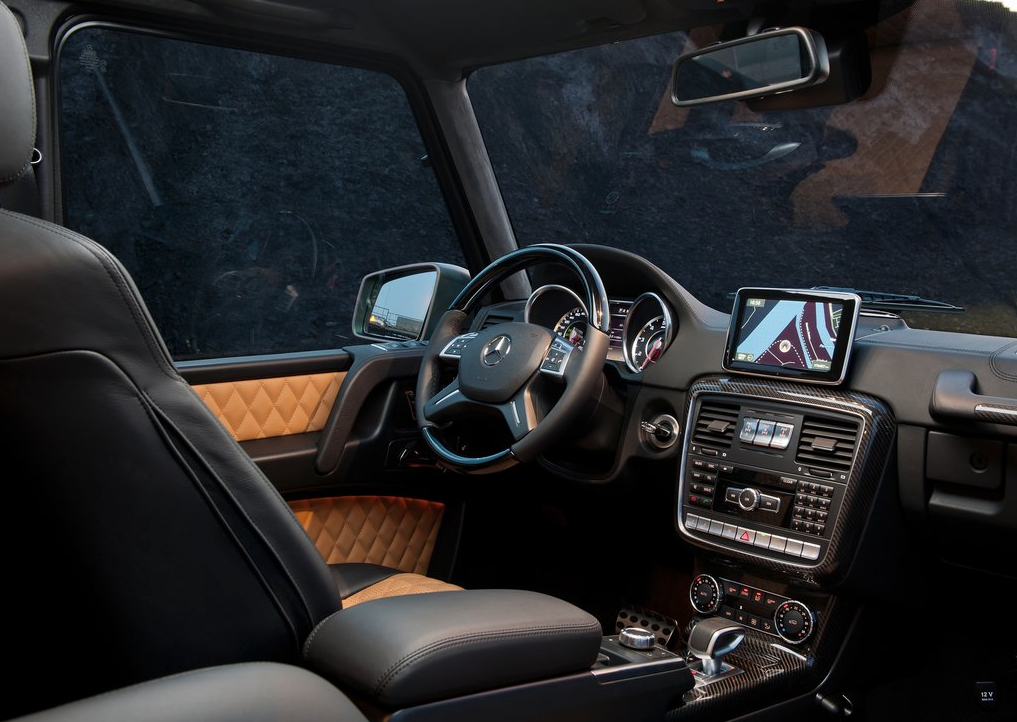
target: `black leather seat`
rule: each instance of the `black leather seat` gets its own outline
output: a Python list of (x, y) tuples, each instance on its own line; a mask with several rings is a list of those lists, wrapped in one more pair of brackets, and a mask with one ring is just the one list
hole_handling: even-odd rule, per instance
[[(193, 668), (253, 660), (299, 663), (301, 644), (318, 621), (341, 608), (341, 593), (356, 592), (396, 572), (372, 565), (331, 572), (274, 488), (180, 377), (132, 281), (118, 261), (96, 243), (46, 221), (0, 210), (0, 454), (6, 482), (0, 534), (7, 561), (3, 616), (9, 631), (4, 648), (19, 651), (0, 703), (0, 718), (116, 687)], [(36, 117), (31, 71), (20, 27), (8, 9), (0, 3), (0, 189), (17, 181), (28, 167), (35, 140)]]

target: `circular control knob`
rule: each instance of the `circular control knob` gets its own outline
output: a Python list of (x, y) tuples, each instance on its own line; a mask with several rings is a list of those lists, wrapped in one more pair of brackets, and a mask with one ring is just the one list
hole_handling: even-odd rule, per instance
[(808, 639), (814, 631), (815, 623), (815, 616), (808, 606), (798, 600), (788, 600), (779, 605), (775, 611), (774, 616), (775, 627), (779, 635), (785, 640), (793, 644), (799, 644)]
[(710, 614), (716, 612), (721, 606), (723, 599), (723, 591), (721, 586), (715, 578), (707, 574), (700, 574), (693, 581), (690, 587), (690, 601), (695, 610), (702, 614)]
[(655, 644), (655, 635), (652, 631), (638, 627), (625, 627), (619, 634), (619, 643), (628, 648), (645, 651), (653, 648)]
[(738, 500), (739, 507), (745, 511), (753, 511), (759, 506), (760, 498), (760, 493), (757, 489), (751, 488), (745, 488), (739, 493)]

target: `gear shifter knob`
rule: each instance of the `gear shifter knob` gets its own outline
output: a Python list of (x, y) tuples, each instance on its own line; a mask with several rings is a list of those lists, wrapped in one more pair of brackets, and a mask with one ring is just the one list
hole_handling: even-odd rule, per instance
[(721, 658), (735, 649), (744, 638), (745, 634), (744, 630), (741, 626), (720, 617), (714, 617), (698, 622), (689, 635), (688, 646), (690, 653), (702, 661), (702, 672), (705, 677), (713, 677), (721, 671)]

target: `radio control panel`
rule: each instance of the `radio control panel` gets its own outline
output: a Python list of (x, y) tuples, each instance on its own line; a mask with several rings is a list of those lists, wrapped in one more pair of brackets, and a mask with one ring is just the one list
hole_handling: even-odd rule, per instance
[(678, 523), (682, 533), (705, 543), (785, 563), (814, 566), (822, 562), (829, 546), (853, 467), (859, 420), (849, 415), (829, 413), (783, 403), (751, 399), (718, 401), (702, 397), (693, 404), (687, 426), (688, 432), (680, 470), (677, 504)]

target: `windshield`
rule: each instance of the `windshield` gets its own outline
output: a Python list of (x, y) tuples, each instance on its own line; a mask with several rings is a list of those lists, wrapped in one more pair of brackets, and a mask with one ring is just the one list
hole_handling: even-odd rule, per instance
[(1000, 4), (977, 0), (923, 0), (869, 30), (874, 82), (865, 97), (851, 104), (756, 114), (743, 103), (729, 102), (680, 109), (671, 105), (667, 86), (676, 56), (716, 39), (716, 32), (675, 33), (480, 69), (471, 76), (468, 87), (520, 246), (541, 242), (585, 242), (621, 247), (650, 259), (708, 305), (730, 312), (733, 292), (742, 286), (814, 287), (830, 286), (919, 295), (964, 307), (962, 314), (900, 312), (912, 326), (1008, 336), (1016, 334), (1014, 168), (1017, 163), (1017, 68), (1014, 14)]

